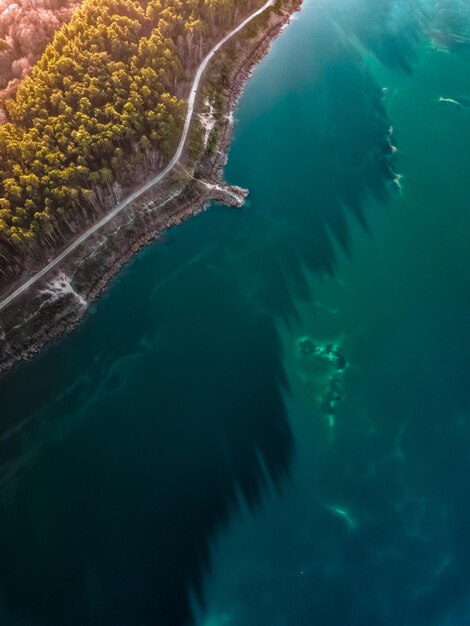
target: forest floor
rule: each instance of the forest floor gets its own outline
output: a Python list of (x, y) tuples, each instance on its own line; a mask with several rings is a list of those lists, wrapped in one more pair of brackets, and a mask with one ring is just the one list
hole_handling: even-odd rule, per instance
[[(145, 191), (134, 195), (133, 203), (126, 203), (126, 210), (119, 211), (86, 238), (36, 282), (0, 310), (0, 375), (6, 372), (18, 362), (30, 359), (52, 340), (73, 329), (84, 316), (90, 304), (96, 300), (119, 270), (139, 250), (153, 241), (165, 230), (180, 223), (201, 212), (214, 202), (241, 207), (248, 192), (237, 187), (228, 187), (223, 180), (223, 172), (232, 135), (233, 111), (254, 68), (267, 53), (271, 44), (301, 5), (302, 0), (291, 0), (278, 12), (272, 10), (266, 27), (256, 37), (241, 31), (218, 52), (204, 76), (194, 104), (194, 115), (182, 153), (164, 177), (156, 176), (159, 185), (145, 185)], [(222, 96), (216, 106), (212, 100), (216, 92)]]

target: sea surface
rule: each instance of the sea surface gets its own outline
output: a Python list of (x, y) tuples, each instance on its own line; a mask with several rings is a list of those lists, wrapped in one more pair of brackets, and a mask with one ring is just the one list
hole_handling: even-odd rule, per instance
[(227, 181), (250, 188), (248, 205), (240, 211), (218, 206), (166, 234), (127, 265), (76, 331), (55, 343), (34, 360), (0, 380), (0, 411), (5, 420), (14, 417), (19, 427), (0, 437), (0, 625), (7, 626), (466, 626), (470, 621), (470, 5), (462, 0), (308, 0), (256, 70), (237, 109), (234, 138), (226, 171)]

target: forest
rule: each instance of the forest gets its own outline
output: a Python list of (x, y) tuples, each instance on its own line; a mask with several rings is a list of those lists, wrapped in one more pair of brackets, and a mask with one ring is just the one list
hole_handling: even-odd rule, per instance
[(251, 0), (244, 0), (243, 4), (234, 0), (85, 0), (72, 17), (56, 34), (31, 72), (20, 84), (15, 99), (2, 101), (7, 121), (0, 126), (0, 279), (9, 280), (23, 271), (29, 261), (44, 258), (50, 249), (61, 245), (117, 202), (136, 171), (157, 171), (169, 161), (178, 143), (184, 118), (186, 90), (196, 67), (213, 42), (245, 13), (261, 3)]
[(0, 0), (0, 100), (9, 97), (13, 97), (21, 80), (30, 70), (62, 24), (69, 21), (73, 10), (81, 2), (78, 0)]

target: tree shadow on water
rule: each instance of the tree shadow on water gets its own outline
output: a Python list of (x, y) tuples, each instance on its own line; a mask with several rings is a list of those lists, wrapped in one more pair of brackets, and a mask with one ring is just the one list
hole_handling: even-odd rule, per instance
[[(9, 378), (9, 402), (27, 419), (32, 412), (21, 395), (26, 384), (38, 407), (46, 406), (38, 431), (50, 431), (59, 423), (70, 428), (60, 436), (44, 437), (31, 469), (0, 502), (0, 618), (8, 626), (182, 626), (192, 623), (192, 597), (203, 603), (203, 587), (217, 536), (244, 500), (254, 511), (267, 487), (280, 488), (288, 475), (294, 447), (284, 399), (288, 391), (277, 319), (295, 320), (298, 298), (312, 298), (306, 272), (333, 276), (340, 252), (352, 256), (351, 220), (368, 229), (366, 203), (385, 203), (393, 185), (394, 167), (391, 130), (381, 94), (353, 43), (331, 22), (329, 30), (320, 19), (315, 33), (317, 73), (309, 98), (288, 93), (288, 122), (279, 108), (272, 111), (273, 137), (255, 142), (249, 157), (261, 165), (241, 183), (257, 190), (253, 206), (240, 214), (212, 212), (177, 231), (178, 258), (157, 249), (145, 261), (162, 281), (149, 301), (148, 287), (137, 289), (139, 265), (126, 278), (133, 305), (124, 312), (122, 282), (89, 325), (87, 342), (79, 332), (51, 350), (39, 365), (46, 374), (58, 362), (64, 363), (52, 389), (34, 389), (43, 378), (34, 374), (35, 363)], [(75, 366), (60, 351), (84, 354)], [(271, 180), (262, 190), (249, 176)], [(112, 313), (118, 321), (108, 327), (103, 319)], [(210, 232), (215, 243), (203, 253)], [(21, 449), (19, 432), (11, 449)]]
[(368, 52), (372, 52), (383, 65), (395, 70), (411, 75), (414, 65), (418, 59), (418, 50), (424, 34), (428, 26), (431, 13), (423, 0), (415, 0), (411, 2), (407, 0), (355, 0), (351, 2), (334, 4), (330, 9), (330, 13), (335, 21), (348, 32), (353, 33)]
[[(48, 441), (28, 474), (18, 481), (12, 494), (1, 501), (0, 550), (3, 559), (0, 574), (0, 613), (4, 624), (67, 625), (181, 625), (191, 623), (193, 597), (203, 600), (203, 576), (208, 573), (213, 541), (243, 499), (254, 510), (265, 488), (279, 488), (291, 461), (292, 439), (283, 402), (285, 379), (281, 366), (279, 341), (271, 322), (249, 312), (224, 276), (208, 268), (209, 256), (160, 290), (153, 325), (159, 330), (157, 343), (124, 361), (117, 372), (95, 370), (96, 380), (83, 394), (80, 415), (62, 441)], [(57, 419), (66, 421), (73, 416), (61, 412)], [(74, 411), (75, 397), (65, 410)]]
[[(239, 235), (239, 246), (246, 249), (245, 257), (237, 251), (233, 258), (233, 271), (239, 273), (245, 288), (251, 290), (254, 302), (263, 302), (270, 313), (280, 314), (285, 320), (296, 320), (296, 301), (313, 297), (306, 273), (322, 276), (334, 276), (340, 256), (350, 258), (353, 253), (352, 229), (354, 222), (369, 233), (368, 212), (386, 205), (391, 195), (399, 192), (394, 133), (386, 108), (384, 91), (376, 83), (355, 42), (329, 15), (319, 12), (316, 16), (307, 54), (314, 59), (314, 78), (308, 88), (308, 95), (294, 91), (286, 95), (266, 113), (272, 132), (264, 136), (256, 119), (248, 129), (253, 153), (242, 173), (242, 184), (256, 190), (256, 197), (246, 213), (244, 234)], [(270, 182), (260, 189), (256, 182), (258, 177)], [(250, 171), (250, 162), (257, 162), (255, 170)]]

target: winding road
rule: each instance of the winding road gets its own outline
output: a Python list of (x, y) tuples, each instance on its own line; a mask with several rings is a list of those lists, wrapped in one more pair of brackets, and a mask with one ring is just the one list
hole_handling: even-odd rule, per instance
[(182, 155), (192, 120), (197, 96), (202, 77), (209, 63), (222, 46), (248, 24), (258, 16), (274, 5), (275, 0), (268, 0), (262, 7), (249, 16), (215, 45), (205, 57), (198, 68), (193, 82), (188, 100), (188, 107), (181, 139), (173, 157), (165, 169), (142, 185), (134, 192), (118, 204), (104, 217), (83, 233), (43, 268), (33, 276), (0, 301), (0, 310), (3, 309), (48, 273), (73, 251), (106, 224), (125, 209), (133, 202), (148, 191), (156, 184), (163, 180), (177, 165)]

